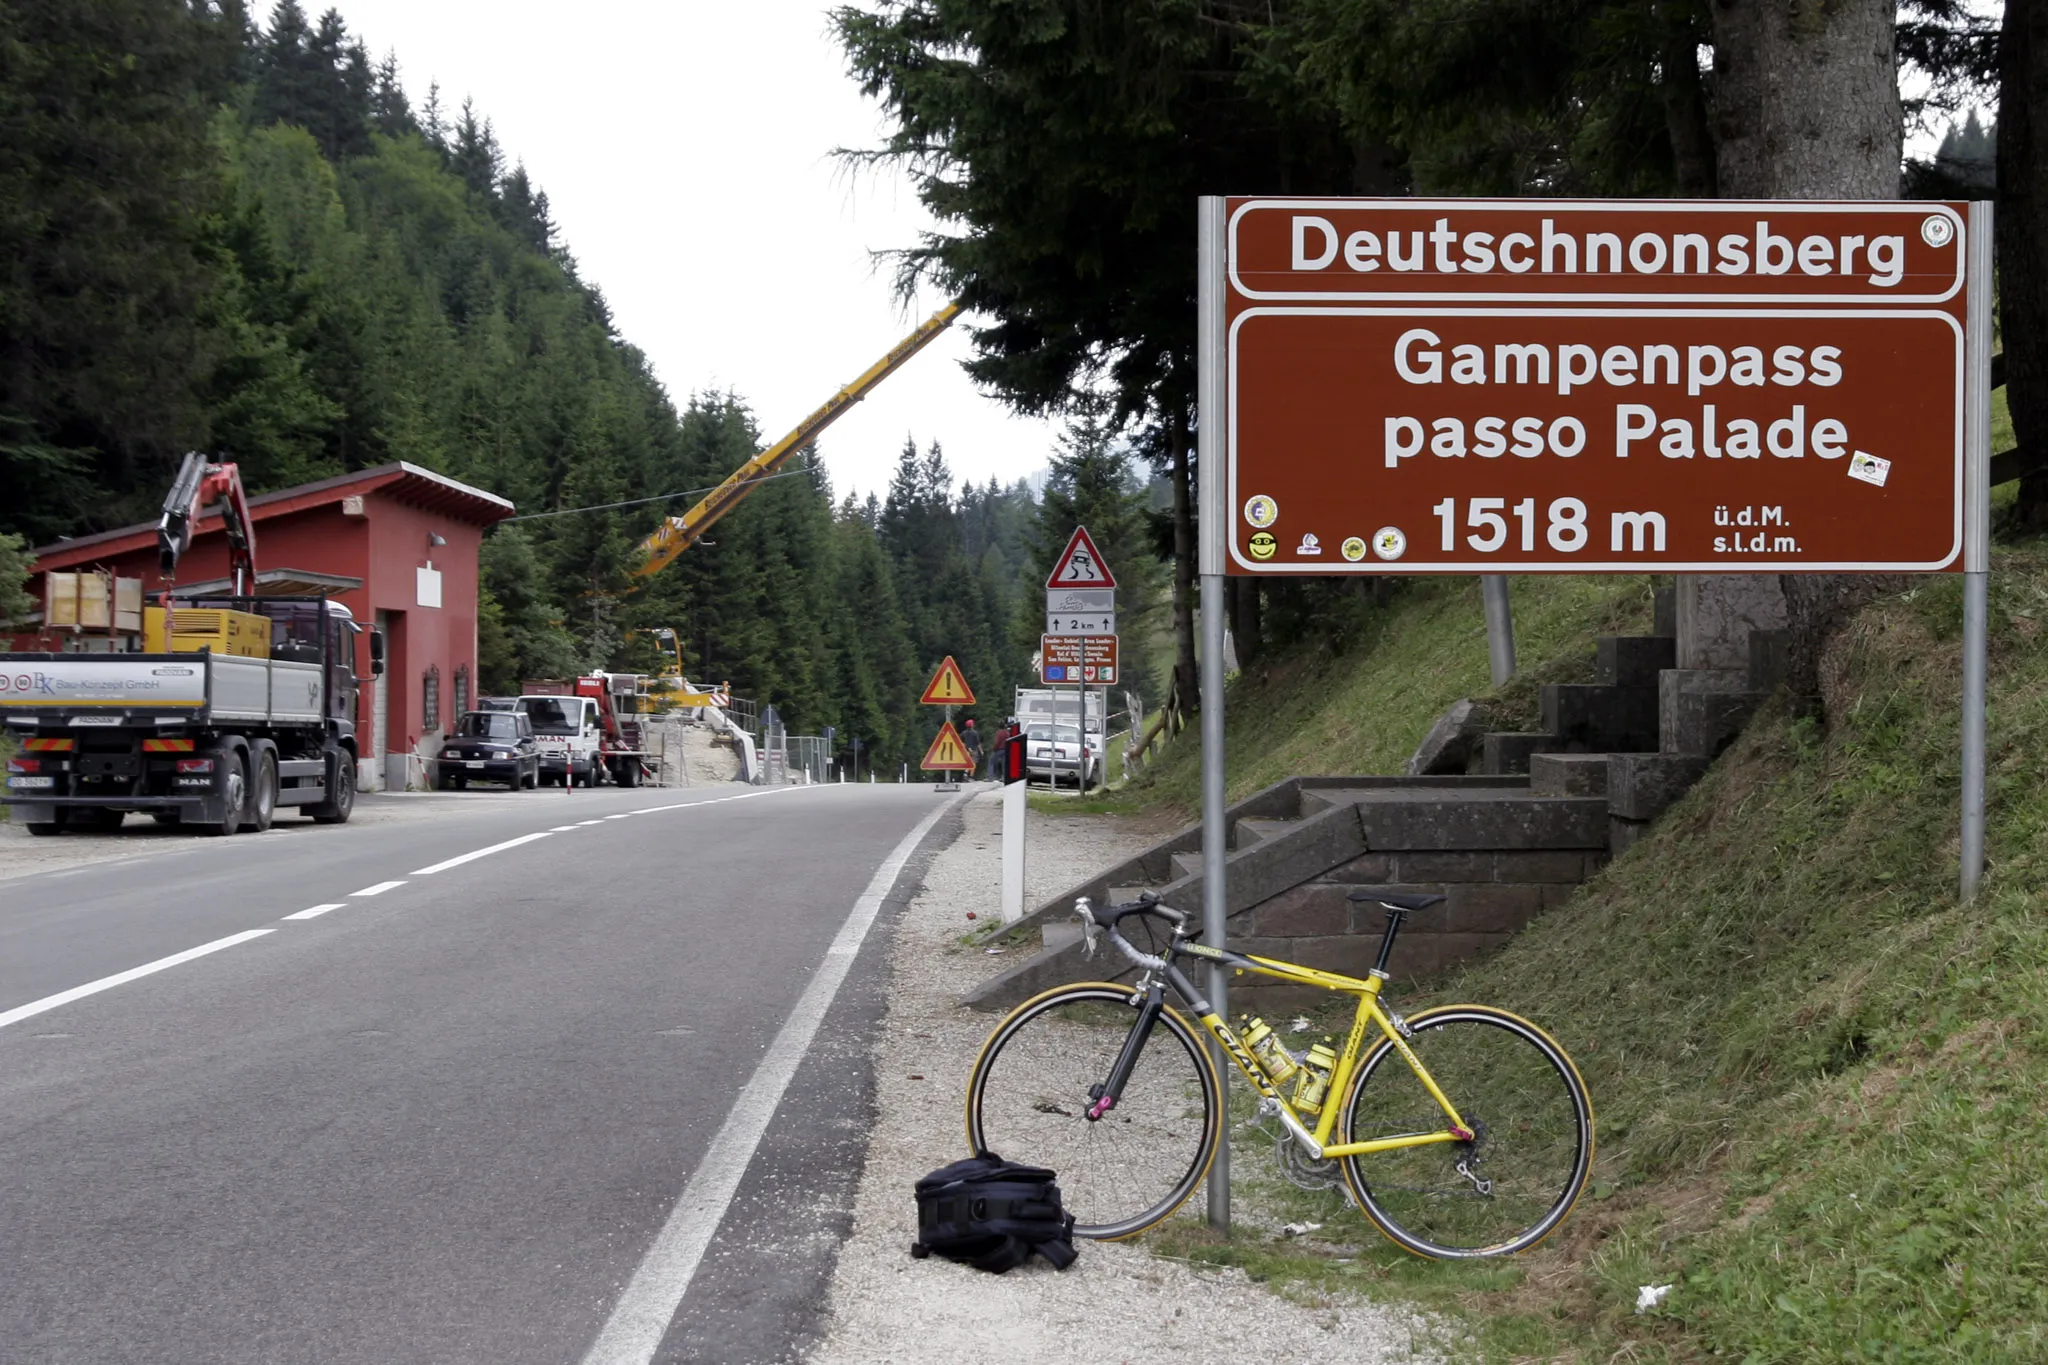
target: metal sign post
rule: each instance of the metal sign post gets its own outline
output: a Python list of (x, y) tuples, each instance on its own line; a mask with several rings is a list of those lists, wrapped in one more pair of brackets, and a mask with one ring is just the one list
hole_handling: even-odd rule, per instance
[(1961, 760), (1962, 787), (1960, 893), (1964, 901), (1975, 898), (1985, 865), (1986, 781), (1986, 698), (1988, 659), (1989, 464), (1990, 458), (1990, 362), (1992, 350), (1993, 205), (1980, 201), (1969, 206), (1968, 408), (1965, 493), (1964, 634)]
[[(1202, 793), (1203, 942), (1221, 949), (1227, 939), (1225, 730), (1224, 725), (1224, 577), (1229, 515), (1225, 507), (1224, 463), (1229, 457), (1228, 375), (1225, 364), (1225, 200), (1204, 196), (1199, 216), (1198, 351), (1199, 602)], [(1230, 1125), (1224, 1124), (1207, 1181), (1207, 1214), (1210, 1225), (1222, 1232), (1230, 1228)], [(1228, 977), (1222, 965), (1209, 966), (1207, 986), (1212, 1007), (1219, 1016), (1228, 1018)], [(1219, 1076), (1232, 1064), (1213, 1037), (1205, 1041)]]
[[(1992, 218), (1989, 205), (1926, 202), (1207, 198), (1200, 205), (1198, 312), (1204, 942), (1227, 946), (1223, 575), (1482, 574), (1494, 681), (1514, 670), (1505, 574), (1534, 572), (1795, 573), (1962, 571), (1966, 575), (1961, 892), (1974, 895), (1983, 874)], [(1209, 1175), (1210, 1222), (1229, 1225), (1227, 1149)], [(1211, 1006), (1227, 1014), (1224, 973), (1210, 969)]]

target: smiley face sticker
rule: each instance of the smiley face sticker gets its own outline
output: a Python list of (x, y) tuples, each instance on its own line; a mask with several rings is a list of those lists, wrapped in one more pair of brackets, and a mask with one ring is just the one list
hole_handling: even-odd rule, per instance
[(1272, 558), (1278, 547), (1278, 539), (1269, 532), (1261, 531), (1253, 534), (1247, 543), (1251, 555), (1256, 559), (1263, 561)]

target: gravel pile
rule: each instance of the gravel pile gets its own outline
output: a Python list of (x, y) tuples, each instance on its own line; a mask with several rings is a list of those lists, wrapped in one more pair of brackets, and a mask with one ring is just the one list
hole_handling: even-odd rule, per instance
[(650, 727), (649, 746), (661, 755), (659, 785), (666, 787), (690, 787), (736, 782), (739, 774), (739, 759), (729, 740), (708, 726), (676, 719), (659, 721)]
[[(994, 792), (967, 801), (962, 836), (935, 858), (922, 888), (897, 925), (890, 970), (889, 1007), (875, 1048), (878, 1116), (857, 1197), (855, 1231), (841, 1253), (830, 1296), (831, 1326), (810, 1359), (823, 1365), (863, 1362), (1122, 1362), (1345, 1361), (1347, 1365), (1431, 1359), (1427, 1322), (1416, 1313), (1359, 1301), (1310, 1308), (1279, 1299), (1233, 1269), (1201, 1269), (1151, 1256), (1141, 1244), (1080, 1242), (1078, 1264), (1062, 1273), (1037, 1260), (999, 1277), (936, 1258), (918, 1261), (907, 1254), (915, 1233), (914, 1181), (966, 1152), (961, 1103), (967, 1074), (996, 1017), (959, 1007), (960, 995), (1003, 962), (959, 940), (999, 912), (1000, 805)], [(1063, 817), (1031, 814), (1028, 904), (1034, 904), (1155, 841), (1160, 831), (1116, 817)]]

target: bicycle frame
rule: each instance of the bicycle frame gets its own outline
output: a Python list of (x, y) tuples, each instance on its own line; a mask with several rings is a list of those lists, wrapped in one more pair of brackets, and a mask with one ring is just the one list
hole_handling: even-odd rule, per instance
[[(1199, 1023), (1232, 1059), (1265, 1104), (1271, 1107), (1312, 1160), (1361, 1155), (1440, 1143), (1472, 1140), (1475, 1134), (1405, 1040), (1401, 1027), (1378, 999), (1387, 975), (1379, 970), (1362, 979), (1277, 960), (1241, 954), (1181, 940), (1163, 954), (1163, 974), (1196, 1013)], [(1172, 960), (1182, 954), (1242, 971), (1357, 997), (1357, 1009), (1345, 1044), (1337, 1058), (1314, 1129), (1310, 1129), (1235, 1032)], [(1339, 1110), (1365, 1050), (1369, 1027), (1375, 1029), (1395, 1049), (1449, 1120), (1445, 1129), (1357, 1142), (1330, 1143)], [(1162, 997), (1156, 978), (1148, 991), (1147, 1008), (1134, 1028), (1125, 1052), (1134, 1058)], [(1120, 1060), (1116, 1077), (1118, 1090), (1125, 1069)]]

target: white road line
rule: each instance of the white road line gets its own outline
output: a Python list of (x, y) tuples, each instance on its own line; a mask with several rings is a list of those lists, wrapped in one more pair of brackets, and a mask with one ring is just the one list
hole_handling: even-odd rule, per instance
[(603, 818), (609, 820), (614, 820), (622, 818), (628, 818), (635, 812), (614, 813)]
[(543, 831), (522, 836), (467, 853), (414, 871), (413, 876), (431, 875), (504, 850), (545, 838), (554, 831)]
[(348, 894), (355, 897), (364, 897), (375, 896), (405, 884), (404, 880), (393, 880), (378, 883)]
[(584, 827), (601, 824), (602, 820), (593, 820), (578, 822), (578, 827)]
[(897, 845), (856, 902), (808, 986), (729, 1113), (584, 1359), (582, 1365), (643, 1365), (651, 1361), (787, 1087), (811, 1043), (883, 902), (909, 857), (932, 826), (964, 796), (937, 806)]
[(74, 1001), (209, 954), (271, 933), (270, 928), (247, 931), (218, 940), (37, 1000), (0, 1014), (0, 1027), (5, 1027)]
[(337, 909), (344, 908), (342, 903), (328, 903), (314, 906), (304, 910), (281, 917), (286, 920), (308, 920)]
[(580, 827), (576, 825), (566, 825), (554, 827), (548, 832), (568, 832)]

